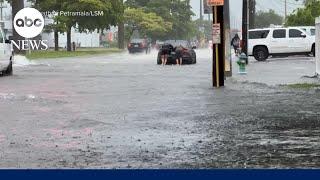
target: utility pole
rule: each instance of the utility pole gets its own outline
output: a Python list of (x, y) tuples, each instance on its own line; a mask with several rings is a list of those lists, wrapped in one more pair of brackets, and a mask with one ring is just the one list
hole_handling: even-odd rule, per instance
[(4, 24), (3, 13), (3, 8), (5, 8), (4, 3), (3, 5), (4, 1), (2, 0), (0, 0), (0, 22), (1, 20), (0, 24), (1, 28), (4, 28)]
[(254, 29), (255, 27), (255, 22), (256, 6), (256, 0), (249, 0), (249, 29)]
[[(124, 23), (122, 18), (121, 20), (118, 24), (118, 47), (119, 49), (123, 49), (125, 48), (124, 43)], [(122, 17), (124, 14), (124, 5), (123, 0), (122, 1), (122, 14), (123, 12)]]
[[(246, 54), (247, 57), (248, 55), (248, 29), (249, 25), (248, 18), (249, 13), (248, 10), (248, 0), (243, 0), (243, 4), (242, 21), (242, 53)], [(246, 63), (248, 64), (248, 60)]]
[(285, 21), (287, 17), (287, 0), (284, 1), (285, 5), (285, 19), (284, 17)]
[(203, 18), (203, 6), (202, 2), (204, 1), (200, 0), (200, 19), (202, 24)]
[[(224, 41), (227, 42), (231, 42), (230, 31), (231, 31), (230, 18), (230, 13), (229, 0), (224, 0), (224, 34)], [(225, 43), (225, 76), (227, 77), (231, 77), (232, 75), (232, 63), (231, 50), (230, 43)]]
[(225, 85), (224, 81), (225, 81), (225, 35), (224, 8), (224, 1), (210, 0), (209, 2), (208, 0), (208, 5), (214, 6), (212, 7), (213, 13), (213, 24), (212, 28), (213, 34), (213, 62), (212, 66), (213, 70), (212, 72), (213, 86), (219, 88), (219, 87), (223, 87)]

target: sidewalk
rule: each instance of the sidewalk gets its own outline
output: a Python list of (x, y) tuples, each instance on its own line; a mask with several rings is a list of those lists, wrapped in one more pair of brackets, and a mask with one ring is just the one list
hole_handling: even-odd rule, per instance
[(238, 66), (236, 62), (239, 58), (233, 55), (232, 60), (233, 58), (233, 75), (232, 79), (240, 82), (263, 83), (271, 86), (280, 85), (290, 84), (305, 83), (320, 83), (320, 80), (317, 78), (308, 78), (304, 76), (311, 76), (315, 75), (315, 61), (313, 57), (300, 56), (296, 56), (284, 58), (271, 58), (264, 62), (258, 62), (252, 57), (249, 58), (249, 64), (247, 68), (248, 75), (240, 75), (238, 72)]

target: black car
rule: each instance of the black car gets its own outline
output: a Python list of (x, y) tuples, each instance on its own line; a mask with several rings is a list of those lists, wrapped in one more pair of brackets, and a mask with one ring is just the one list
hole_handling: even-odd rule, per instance
[(182, 40), (167, 40), (169, 41), (165, 41), (161, 48), (160, 48), (158, 53), (157, 64), (162, 64), (161, 55), (162, 49), (164, 48), (169, 49), (169, 54), (167, 64), (176, 64), (176, 58), (177, 60), (176, 52), (176, 48), (181, 45), (183, 48), (182, 56), (183, 62), (183, 64), (196, 64), (197, 60), (196, 59), (196, 53), (194, 49), (196, 49), (196, 47), (191, 47), (190, 43), (188, 41)]
[(127, 46), (129, 53), (139, 53), (146, 52), (147, 48), (148, 48), (146, 43), (144, 39), (132, 39), (128, 45), (128, 48)]

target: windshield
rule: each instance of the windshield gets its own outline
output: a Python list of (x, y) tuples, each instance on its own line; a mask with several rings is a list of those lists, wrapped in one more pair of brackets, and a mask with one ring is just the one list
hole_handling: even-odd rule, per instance
[(190, 47), (190, 45), (188, 41), (182, 40), (169, 40), (165, 41), (166, 44), (170, 44), (175, 47), (177, 46), (181, 46), (180, 45), (184, 47)]
[(144, 42), (144, 39), (133, 39), (132, 38), (131, 43), (140, 43)]

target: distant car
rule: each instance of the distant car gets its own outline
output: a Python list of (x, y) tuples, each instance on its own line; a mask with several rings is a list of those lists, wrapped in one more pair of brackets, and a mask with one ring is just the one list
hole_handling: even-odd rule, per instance
[(148, 47), (148, 46), (145, 41), (144, 39), (132, 39), (128, 45), (128, 48), (127, 46), (129, 53), (139, 53), (146, 52)]
[(161, 48), (159, 50), (157, 60), (157, 64), (161, 65), (160, 64), (162, 63), (161, 58), (161, 52), (163, 47), (165, 46), (169, 47), (169, 54), (167, 63), (170, 64), (176, 64), (176, 59), (177, 59), (175, 51), (177, 47), (181, 45), (184, 49), (183, 48), (182, 56), (183, 64), (195, 64), (197, 63), (197, 59), (195, 50), (193, 50), (197, 48), (194, 46), (192, 47), (188, 41), (182, 40), (167, 40), (169, 41), (165, 41)]
[(13, 53), (11, 47), (11, 42), (8, 40), (6, 40), (6, 37), (2, 29), (0, 29), (0, 73), (3, 75), (12, 75), (13, 71)]
[(281, 56), (296, 55), (302, 54), (307, 55), (311, 54), (315, 57), (315, 36), (310, 35), (300, 28), (290, 27), (286, 28), (275, 28), (257, 29), (253, 29), (249, 31), (248, 54), (249, 56), (253, 56), (258, 61), (265, 61), (271, 55)]

